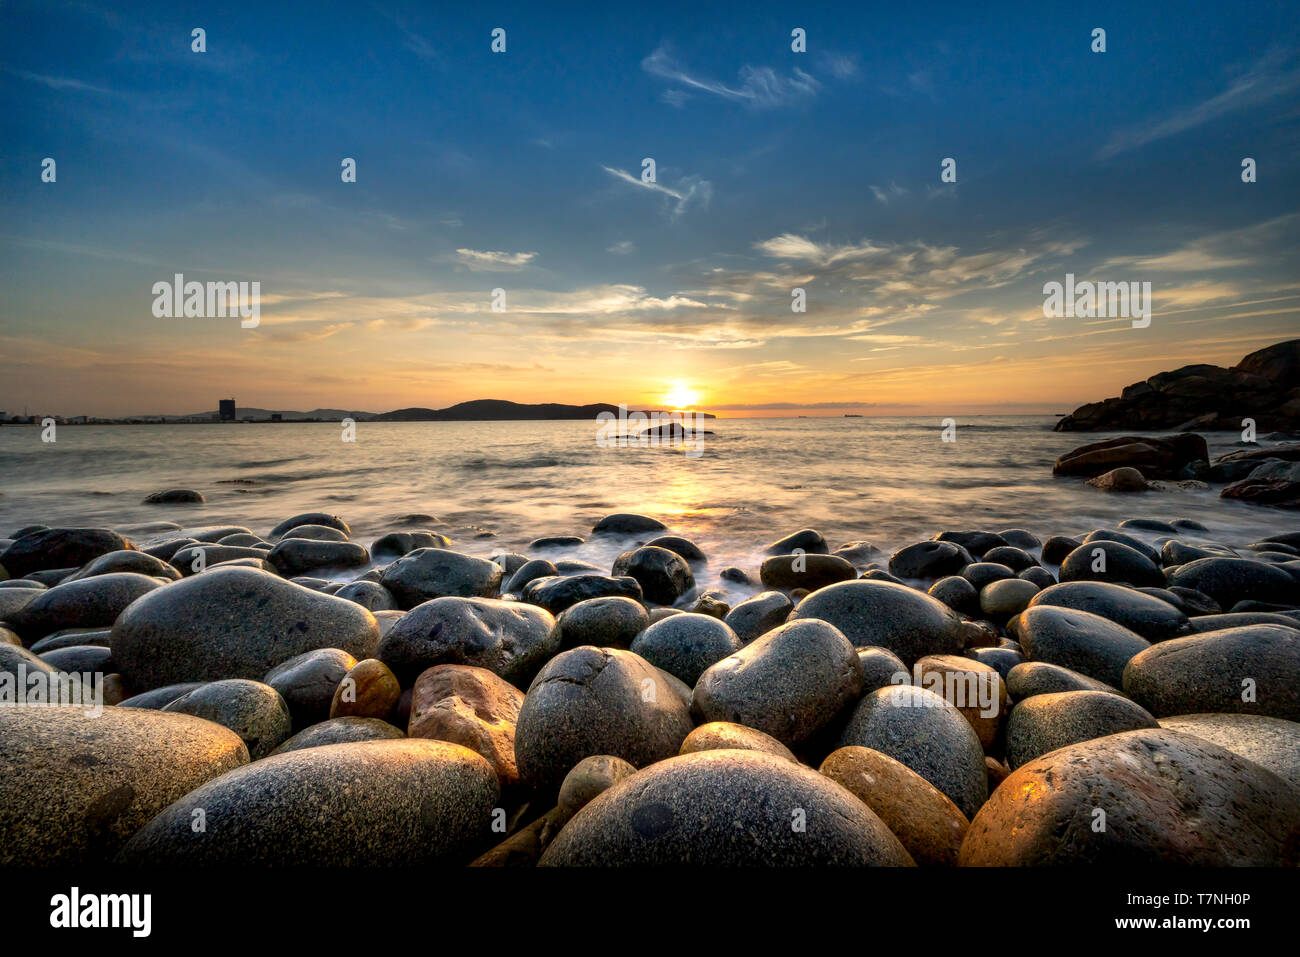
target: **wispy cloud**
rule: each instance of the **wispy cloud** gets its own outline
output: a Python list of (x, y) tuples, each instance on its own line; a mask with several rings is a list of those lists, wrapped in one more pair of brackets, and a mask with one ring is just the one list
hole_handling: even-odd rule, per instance
[(676, 202), (671, 206), (670, 215), (674, 220), (681, 216), (691, 204), (696, 203), (706, 208), (712, 196), (712, 183), (697, 176), (689, 176), (682, 179), (682, 189), (674, 189), (655, 181), (648, 182), (639, 177), (620, 169), (602, 165), (605, 172), (622, 181), (632, 185), (665, 195)]
[(1117, 132), (1096, 154), (1096, 159), (1105, 160), (1206, 124), (1236, 112), (1294, 92), (1300, 87), (1300, 69), (1280, 67), (1284, 57), (1275, 52), (1258, 61), (1245, 72), (1231, 81), (1226, 89), (1218, 94), (1155, 123), (1147, 123)]
[[(642, 68), (649, 73), (685, 88), (709, 94), (758, 109), (775, 108), (815, 96), (822, 85), (814, 76), (796, 66), (789, 74), (781, 74), (770, 67), (746, 65), (740, 69), (737, 83), (729, 84), (689, 72), (678, 63), (666, 47), (661, 46), (642, 61)], [(679, 106), (685, 101), (680, 99), (668, 101)]]
[(521, 252), (513, 253), (501, 251), (482, 251), (459, 247), (456, 251), (457, 261), (475, 271), (514, 271), (527, 267), (538, 254), (535, 252)]

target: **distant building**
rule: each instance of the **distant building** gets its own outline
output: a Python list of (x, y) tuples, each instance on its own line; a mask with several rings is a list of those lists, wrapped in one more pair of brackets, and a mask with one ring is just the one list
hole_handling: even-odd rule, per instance
[(219, 400), (219, 417), (221, 421), (235, 421), (236, 415), (235, 398), (223, 399)]
[(273, 422), (282, 422), (282, 413), (272, 413), (270, 419)]

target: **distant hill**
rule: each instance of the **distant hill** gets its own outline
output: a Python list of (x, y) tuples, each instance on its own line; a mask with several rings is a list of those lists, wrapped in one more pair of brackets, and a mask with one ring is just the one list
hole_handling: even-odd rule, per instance
[[(446, 409), (408, 408), (376, 415), (374, 421), (482, 421), (527, 420), (593, 419), (604, 412), (619, 415), (619, 407), (604, 402), (579, 406), (555, 403), (523, 404), (504, 400), (484, 399), (459, 403)], [(702, 416), (713, 418), (709, 413), (698, 413)]]
[[(252, 407), (243, 407), (236, 405), (236, 417), (241, 420), (246, 418), (269, 419), (272, 414), (279, 414), (284, 421), (305, 420), (339, 421), (345, 418), (351, 418), (356, 421), (369, 421), (378, 417), (375, 413), (362, 411), (349, 411), (333, 409), (317, 409), (306, 412), (286, 410), (270, 410)], [(185, 416), (163, 416), (167, 419), (196, 418), (219, 418), (219, 414), (216, 410)]]

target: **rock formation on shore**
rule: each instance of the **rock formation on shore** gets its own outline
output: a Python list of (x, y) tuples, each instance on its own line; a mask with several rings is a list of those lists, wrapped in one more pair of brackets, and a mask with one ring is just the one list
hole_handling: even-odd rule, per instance
[(1056, 423), (1055, 431), (1144, 430), (1241, 430), (1243, 418), (1254, 419), (1258, 431), (1294, 431), (1300, 428), (1300, 338), (1281, 342), (1249, 354), (1231, 369), (1208, 364), (1195, 364), (1159, 374), (1126, 387), (1121, 395), (1082, 406)]

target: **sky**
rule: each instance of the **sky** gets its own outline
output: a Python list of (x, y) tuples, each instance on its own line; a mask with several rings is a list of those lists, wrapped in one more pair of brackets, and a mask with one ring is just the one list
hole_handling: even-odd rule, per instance
[[(0, 410), (69, 415), (183, 414), (215, 409), (220, 396), (269, 410), (440, 408), (468, 399), (693, 406), (727, 415), (1062, 413), (1166, 369), (1200, 361), (1229, 365), (1261, 346), (1300, 335), (1300, 6), (1292, 2), (948, 5), (944, 3), (546, 4), (74, 2), (0, 4)], [(1044, 316), (1044, 283), (1075, 280), (1152, 283), (1152, 320)], [(155, 285), (179, 274), (188, 282), (259, 282), (260, 319), (155, 316)], [(1255, 160), (1256, 182), (1242, 182), (1242, 159)], [(356, 161), (356, 182), (343, 182), (344, 159)], [(505, 30), (505, 52), (492, 51), (494, 29)], [(943, 181), (943, 160), (955, 160), (955, 182)]]

